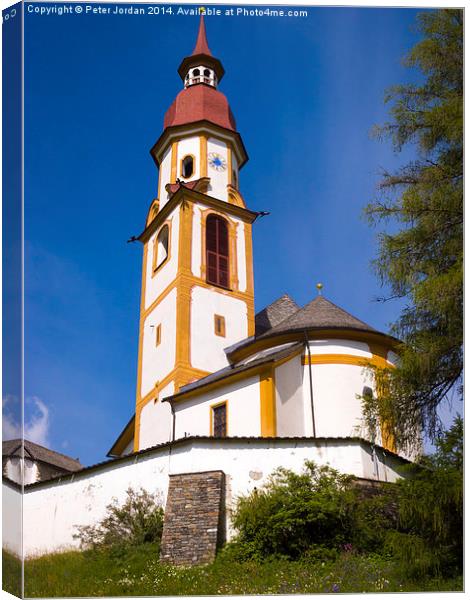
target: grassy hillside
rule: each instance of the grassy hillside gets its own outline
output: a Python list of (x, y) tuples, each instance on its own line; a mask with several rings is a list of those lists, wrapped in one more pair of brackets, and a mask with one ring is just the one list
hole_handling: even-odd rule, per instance
[(21, 561), (14, 555), (4, 550), (2, 552), (2, 589), (16, 596), (21, 596)]
[(462, 590), (462, 578), (447, 580), (431, 579), (418, 581), (406, 579), (392, 562), (375, 556), (365, 557), (346, 552), (336, 560), (323, 562), (318, 560), (304, 561), (273, 560), (259, 564), (254, 562), (237, 563), (228, 555), (221, 554), (213, 565), (202, 567), (179, 568), (162, 565), (158, 561), (158, 548), (152, 544), (147, 544), (118, 551), (70, 552), (50, 555), (26, 561), (25, 566), (25, 593), (27, 597), (146, 595), (192, 595), (273, 594), (349, 592), (438, 591)]

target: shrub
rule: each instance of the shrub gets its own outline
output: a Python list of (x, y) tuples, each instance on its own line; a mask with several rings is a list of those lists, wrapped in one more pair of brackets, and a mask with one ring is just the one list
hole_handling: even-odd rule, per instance
[(124, 546), (135, 546), (147, 543), (160, 543), (163, 526), (163, 510), (157, 497), (142, 489), (136, 491), (130, 488), (126, 492), (126, 501), (121, 505), (115, 500), (107, 506), (105, 517), (95, 525), (77, 526), (77, 531), (74, 535), (74, 539), (79, 539), (82, 547), (94, 549), (107, 548), (116, 548)]
[(352, 476), (342, 475), (330, 467), (317, 465), (307, 461), (301, 475), (282, 468), (276, 470), (262, 488), (238, 499), (232, 518), (238, 534), (225, 550), (235, 561), (253, 560), (285, 556), (294, 559), (301, 557), (309, 562), (334, 560), (340, 553), (369, 552), (383, 554), (390, 551), (385, 545), (387, 531), (396, 527), (397, 517), (397, 507), (393, 484), (379, 489), (374, 493), (367, 493), (356, 484)]
[(276, 555), (296, 558), (303, 554), (314, 544), (329, 548), (337, 548), (350, 541), (353, 519), (351, 509), (356, 495), (351, 486), (352, 477), (343, 475), (326, 466), (318, 466), (311, 462), (306, 462), (304, 472), (300, 474), (281, 468), (277, 469), (262, 488), (254, 491), (247, 496), (239, 498), (233, 515), (233, 523), (239, 533), (235, 543), (243, 546), (249, 556), (259, 558)]

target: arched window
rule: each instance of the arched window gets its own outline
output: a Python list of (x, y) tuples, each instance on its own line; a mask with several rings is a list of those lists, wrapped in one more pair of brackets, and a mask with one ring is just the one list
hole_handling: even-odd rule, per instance
[(197, 77), (198, 76), (200, 75), (200, 70), (198, 69), (194, 69), (193, 72), (193, 76)]
[(229, 243), (228, 228), (226, 220), (216, 215), (209, 215), (206, 224), (206, 254), (207, 276), (207, 282), (224, 287), (228, 288), (229, 284)]
[(191, 155), (187, 155), (182, 159), (181, 168), (182, 177), (185, 178), (189, 178), (193, 175), (194, 171), (194, 160), (192, 156)]
[(154, 270), (158, 269), (165, 261), (168, 257), (169, 245), (169, 229), (168, 225), (164, 225), (160, 231), (157, 236), (154, 248)]

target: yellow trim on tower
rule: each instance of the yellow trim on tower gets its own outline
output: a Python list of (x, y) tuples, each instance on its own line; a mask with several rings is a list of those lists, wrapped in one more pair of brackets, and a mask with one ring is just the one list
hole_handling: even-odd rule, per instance
[(233, 185), (232, 178), (232, 147), (230, 143), (228, 143), (226, 147), (227, 149), (227, 165), (228, 179), (228, 183), (229, 185)]
[[(193, 207), (192, 203), (182, 202), (180, 210), (179, 247), (178, 274), (177, 299), (176, 330), (176, 356), (175, 367), (191, 367), (190, 358), (190, 324), (191, 302), (191, 286), (189, 282), (191, 277), (191, 257), (192, 235)], [(186, 275), (186, 277), (181, 277), (181, 275)]]
[(170, 183), (174, 183), (176, 182), (177, 174), (177, 160), (178, 142), (174, 142), (172, 143), (171, 152), (171, 166)]
[(200, 178), (207, 177), (208, 170), (207, 157), (207, 137), (201, 134), (200, 139)]
[[(136, 406), (138, 403), (141, 395), (142, 375), (143, 345), (143, 336), (144, 320), (142, 316), (144, 312), (145, 304), (146, 285), (147, 265), (148, 243), (144, 243), (144, 247), (142, 263), (141, 303), (140, 309), (141, 317), (139, 327), (138, 357), (137, 374), (136, 399)], [(139, 446), (139, 425), (137, 411), (136, 414), (134, 436), (134, 451), (138, 450)]]
[[(254, 287), (253, 264), (252, 232), (252, 225), (247, 223), (244, 224), (245, 242), (246, 270), (246, 275), (247, 293), (254, 299)], [(248, 337), (253, 336), (255, 332), (255, 317), (254, 302), (247, 302), (248, 333)]]
[(260, 378), (260, 406), (261, 434), (262, 437), (276, 437), (276, 408), (275, 404), (276, 398), (274, 368), (269, 368), (271, 369), (262, 371)]

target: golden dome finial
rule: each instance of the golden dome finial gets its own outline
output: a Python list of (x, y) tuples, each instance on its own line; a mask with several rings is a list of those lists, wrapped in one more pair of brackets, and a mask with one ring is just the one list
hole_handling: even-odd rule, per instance
[(323, 284), (320, 282), (316, 284), (316, 287), (318, 291), (318, 295), (321, 295), (322, 294)]

